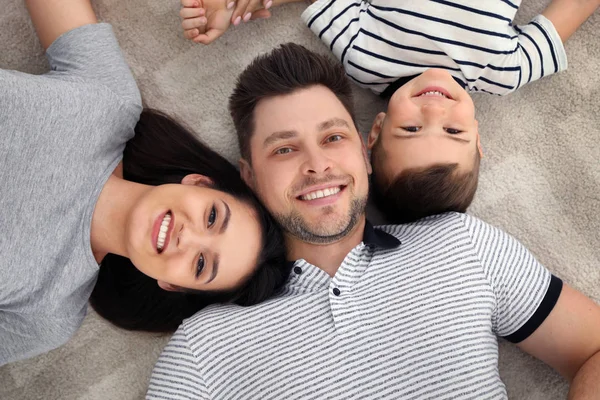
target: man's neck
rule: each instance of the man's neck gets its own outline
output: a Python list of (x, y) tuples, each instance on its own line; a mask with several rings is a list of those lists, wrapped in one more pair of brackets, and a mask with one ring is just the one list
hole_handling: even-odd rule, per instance
[(328, 244), (313, 244), (301, 241), (294, 237), (286, 236), (286, 244), (288, 251), (288, 259), (293, 260), (303, 259), (323, 270), (333, 277), (337, 271), (340, 265), (350, 251), (362, 241), (363, 237), (366, 220), (365, 216), (363, 215), (352, 231), (342, 239), (334, 243)]

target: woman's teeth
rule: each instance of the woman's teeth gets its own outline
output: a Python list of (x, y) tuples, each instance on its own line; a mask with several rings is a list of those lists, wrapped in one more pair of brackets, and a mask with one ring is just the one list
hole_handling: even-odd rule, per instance
[(429, 92), (425, 92), (419, 95), (419, 97), (427, 95), (432, 95), (439, 96), (447, 98), (447, 96), (441, 92), (437, 91), (427, 91)]
[(167, 235), (168, 228), (171, 220), (171, 214), (168, 212), (163, 219), (160, 228), (158, 235), (157, 244), (157, 248), (159, 252), (163, 249)]
[(336, 187), (332, 188), (328, 188), (323, 190), (319, 190), (300, 196), (301, 200), (312, 200), (321, 198), (333, 195), (339, 193), (341, 189), (339, 187)]

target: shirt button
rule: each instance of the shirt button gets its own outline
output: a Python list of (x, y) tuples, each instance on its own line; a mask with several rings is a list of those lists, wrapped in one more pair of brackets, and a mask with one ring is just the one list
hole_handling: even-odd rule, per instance
[(298, 274), (298, 275), (302, 273), (302, 268), (301, 268), (297, 266), (296, 267), (295, 266), (293, 270), (294, 272), (294, 273)]
[(339, 289), (338, 288), (334, 288), (333, 290), (333, 294), (336, 296), (340, 296), (341, 293)]

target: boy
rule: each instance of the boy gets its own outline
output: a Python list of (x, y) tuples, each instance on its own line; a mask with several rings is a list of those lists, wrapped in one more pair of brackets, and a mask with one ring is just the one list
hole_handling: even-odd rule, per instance
[[(368, 138), (373, 168), (374, 200), (389, 221), (394, 223), (409, 222), (425, 216), (448, 211), (464, 212), (470, 204), (476, 191), (481, 153), (473, 103), (468, 92), (481, 92), (499, 95), (508, 94), (527, 83), (567, 68), (566, 54), (562, 44), (598, 7), (600, 0), (553, 0), (543, 13), (524, 26), (513, 26), (512, 21), (520, 4), (519, 0), (465, 1), (431, 0), (418, 2), (403, 0), (316, 0), (301, 15), (309, 27), (330, 49), (342, 63), (349, 77), (357, 83), (389, 99), (388, 110), (376, 117)], [(187, 38), (199, 43), (208, 44), (222, 34), (232, 21), (236, 25), (253, 17), (269, 17), (268, 7), (298, 0), (275, 0), (258, 5), (258, 1), (239, 0), (234, 10), (231, 1), (229, 10), (223, 0), (182, 0), (182, 24)]]

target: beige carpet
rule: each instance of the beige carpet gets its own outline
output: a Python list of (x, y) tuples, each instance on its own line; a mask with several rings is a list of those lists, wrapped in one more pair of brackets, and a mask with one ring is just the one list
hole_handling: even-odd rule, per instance
[[(600, 301), (600, 42), (600, 12), (597, 12), (566, 44), (570, 67), (567, 72), (539, 81), (505, 98), (479, 96), (475, 98), (485, 152), (479, 192), (470, 212), (508, 231), (525, 243), (549, 269), (594, 299)], [(178, 0), (98, 0), (95, 6), (100, 19), (112, 23), (147, 104), (174, 113), (197, 130), (201, 137), (233, 161), (237, 159), (237, 147), (226, 109), (226, 100), (234, 84), (235, 77), (254, 56), (282, 42), (293, 41), (325, 53), (325, 49), (298, 18), (305, 5), (297, 4), (276, 10), (273, 19), (235, 28), (210, 48), (186, 43), (179, 30)], [(152, 367), (168, 338), (117, 330), (91, 312), (80, 331), (66, 346), (39, 357), (0, 368), (0, 400), (41, 399), (117, 399), (142, 399)], [(33, 73), (44, 72), (46, 63), (21, 0), (0, 0), (0, 68), (17, 69)], [(502, 343), (500, 369), (511, 398), (533, 400), (564, 399), (568, 389), (562, 378), (539, 362)], [(385, 105), (368, 92), (357, 90), (361, 129), (366, 132), (372, 117)], [(518, 18), (522, 21), (540, 12), (548, 0), (526, 0)]]

